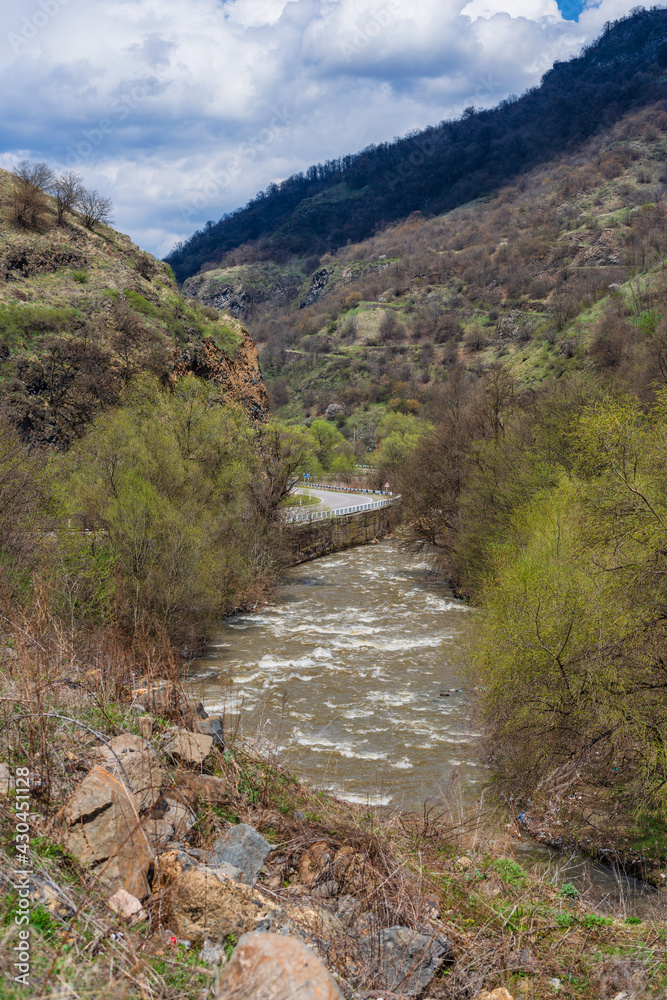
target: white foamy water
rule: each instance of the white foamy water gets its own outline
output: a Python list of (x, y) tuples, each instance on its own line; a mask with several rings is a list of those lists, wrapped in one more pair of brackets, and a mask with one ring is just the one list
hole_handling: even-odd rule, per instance
[(282, 761), (311, 784), (334, 790), (349, 801), (419, 808), (426, 799), (437, 799), (456, 769), (467, 784), (477, 783), (484, 775), (473, 750), (466, 695), (462, 688), (458, 639), (469, 608), (455, 599), (422, 560), (412, 558), (395, 543), (385, 542), (317, 560), (290, 570), (274, 604), (261, 612), (235, 616), (224, 622), (203, 656), (190, 666), (190, 683), (209, 712), (224, 712), (226, 730), (251, 738), (259, 731), (281, 749)]

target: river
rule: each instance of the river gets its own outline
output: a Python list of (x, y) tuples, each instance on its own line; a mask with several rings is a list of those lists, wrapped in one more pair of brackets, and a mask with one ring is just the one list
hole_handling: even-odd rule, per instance
[[(191, 664), (188, 684), (210, 714), (223, 714), (226, 732), (275, 748), (279, 761), (311, 785), (326, 789), (351, 802), (413, 810), (421, 814), (425, 805), (436, 811), (465, 809), (465, 798), (474, 798), (490, 775), (478, 755), (463, 671), (461, 647), (466, 619), (475, 612), (456, 598), (422, 558), (411, 557), (397, 542), (385, 541), (319, 559), (289, 570), (272, 606), (226, 619), (202, 656)], [(526, 862), (544, 863), (561, 870), (559, 878), (581, 887), (595, 903), (641, 915), (654, 909), (655, 894), (635, 880), (616, 877), (611, 869), (575, 858), (568, 859), (524, 839), (509, 845)]]
[(486, 776), (472, 745), (468, 700), (463, 690), (458, 641), (465, 618), (471, 613), (430, 570), (423, 559), (409, 557), (398, 544), (386, 541), (323, 558), (291, 569), (274, 605), (254, 614), (242, 614), (226, 620), (202, 657), (192, 664), (191, 681), (209, 713), (224, 713), (226, 731), (236, 730), (246, 737), (260, 733), (279, 746), (283, 762), (310, 783), (333, 791), (350, 801), (421, 810), (425, 799), (436, 802), (448, 793), (453, 778), (458, 776), (467, 787)]

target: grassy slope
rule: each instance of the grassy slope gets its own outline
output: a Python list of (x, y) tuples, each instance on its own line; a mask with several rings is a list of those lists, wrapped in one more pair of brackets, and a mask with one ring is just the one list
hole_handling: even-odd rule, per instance
[[(0, 347), (3, 355), (0, 376), (7, 388), (4, 401), (18, 421), (35, 406), (43, 408), (36, 420), (38, 438), (45, 407), (61, 429), (62, 444), (80, 431), (79, 422), (85, 424), (83, 376), (91, 374), (91, 352), (95, 352), (106, 373), (115, 382), (111, 397), (128, 374), (147, 369), (166, 375), (178, 349), (193, 349), (206, 336), (232, 357), (243, 336), (239, 322), (182, 297), (168, 267), (140, 249), (126, 236), (103, 224), (87, 231), (77, 214), (66, 217), (66, 225), (57, 226), (52, 202), (38, 229), (21, 228), (12, 223), (9, 200), (14, 177), (6, 171), (0, 171)], [(69, 387), (69, 398), (54, 401), (54, 384), (44, 384), (44, 375), (64, 353), (71, 360), (73, 350), (77, 355), (77, 372), (81, 377)], [(27, 369), (40, 374), (30, 382), (20, 374)]]

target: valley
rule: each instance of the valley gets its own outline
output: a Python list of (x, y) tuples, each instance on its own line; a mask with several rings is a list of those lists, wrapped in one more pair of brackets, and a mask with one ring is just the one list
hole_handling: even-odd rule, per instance
[[(660, 1000), (667, 989), (665, 910), (667, 865), (667, 11), (639, 8), (611, 23), (574, 58), (556, 62), (528, 92), (333, 159), (272, 183), (247, 204), (181, 240), (160, 261), (112, 226), (110, 200), (44, 162), (22, 160), (0, 174), (0, 921), (2, 996), (113, 1000), (282, 1000), (288, 988), (304, 1000)], [(168, 59), (152, 35), (153, 67)], [(30, 911), (27, 938), (15, 917)], [(14, 950), (28, 971), (13, 975)]]

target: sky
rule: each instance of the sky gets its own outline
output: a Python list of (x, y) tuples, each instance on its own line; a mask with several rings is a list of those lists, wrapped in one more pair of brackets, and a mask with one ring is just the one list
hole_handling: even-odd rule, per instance
[(316, 163), (458, 116), (466, 106), (489, 107), (536, 84), (556, 60), (569, 59), (600, 34), (605, 22), (627, 14), (637, 0), (603, 0), (587, 7), (577, 0), (531, 0), (2, 0), (0, 27), (0, 166), (10, 169), (24, 157), (47, 162), (57, 171), (76, 169), (88, 186), (113, 199), (115, 226), (158, 257), (209, 220), (237, 208), (269, 184)]

